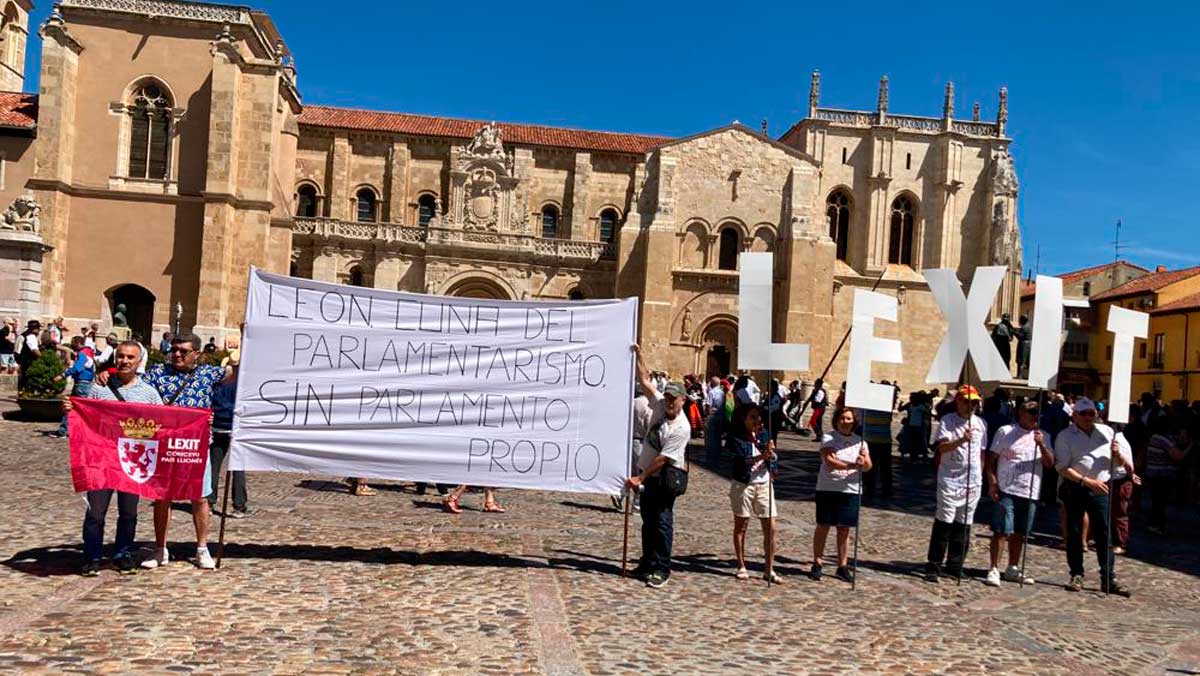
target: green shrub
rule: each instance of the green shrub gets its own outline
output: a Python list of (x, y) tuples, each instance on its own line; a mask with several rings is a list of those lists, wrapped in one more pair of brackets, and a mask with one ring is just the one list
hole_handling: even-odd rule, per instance
[(66, 379), (55, 381), (55, 377), (61, 375), (67, 367), (56, 351), (52, 350), (42, 350), (39, 357), (27, 367), (24, 386), (19, 393), (19, 397), (35, 399), (51, 399), (60, 397), (65, 388), (67, 383)]
[(168, 363), (167, 356), (162, 352), (156, 349), (148, 349), (147, 368), (155, 364)]

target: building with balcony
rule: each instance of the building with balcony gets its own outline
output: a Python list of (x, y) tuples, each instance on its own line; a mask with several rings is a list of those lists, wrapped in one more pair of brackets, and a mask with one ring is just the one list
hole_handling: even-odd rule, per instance
[[(242, 317), (249, 266), (316, 279), (388, 289), (502, 299), (640, 298), (639, 339), (652, 364), (675, 373), (728, 373), (736, 364), (738, 253), (750, 250), (776, 253), (774, 342), (808, 342), (817, 371), (849, 328), (853, 289), (877, 287), (902, 302), (899, 323), (879, 322), (877, 334), (904, 338), (905, 363), (877, 366), (872, 375), (920, 388), (945, 327), (919, 269), (951, 267), (967, 282), (978, 265), (1009, 265), (1010, 271), (993, 312), (1017, 312), (1023, 255), (1016, 210), (1019, 187), (1010, 152), (1007, 91), (1001, 89), (993, 119), (984, 122), (977, 102), (967, 120), (957, 117), (953, 84), (947, 84), (938, 115), (925, 117), (892, 113), (887, 78), (880, 80), (876, 110), (854, 111), (821, 106), (819, 74), (810, 77), (808, 114), (776, 139), (736, 122), (681, 138), (454, 119), (323, 106), (302, 101), (292, 56), (268, 14), (243, 7), (172, 0), (63, 0), (42, 27), (39, 93), (0, 96), (0, 137), (6, 169), (0, 197), (7, 205), (25, 192), (38, 208), (46, 251), (34, 290), (43, 315), (107, 324), (117, 303), (125, 304), (135, 332), (147, 334), (179, 326), (209, 336), (234, 334)], [(29, 5), (11, 2), (13, 20), (23, 26)], [(829, 378), (838, 383), (845, 370), (845, 352)], [(5, 78), (24, 71), (14, 55)]]

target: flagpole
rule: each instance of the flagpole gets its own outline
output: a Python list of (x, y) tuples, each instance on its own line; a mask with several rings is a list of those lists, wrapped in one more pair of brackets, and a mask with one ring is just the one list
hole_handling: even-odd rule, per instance
[[(768, 459), (766, 466), (768, 493), (768, 522), (771, 526), (769, 535), (771, 547), (769, 552), (765, 552), (767, 556), (767, 576), (768, 588), (772, 587), (774, 553), (777, 544), (776, 537), (776, 521), (774, 516), (773, 481), (770, 468), (770, 462)], [(767, 401), (767, 423), (768, 449), (774, 444), (771, 423), (771, 403), (773, 395), (778, 392), (768, 392)], [(774, 388), (771, 370), (767, 370), (767, 388)]]
[(862, 495), (863, 491), (864, 475), (860, 457), (858, 472), (858, 500), (856, 506), (856, 512), (854, 532), (854, 542), (852, 572), (852, 591), (856, 590), (857, 574), (857, 564), (859, 540)]
[(215, 566), (219, 570), (222, 562), (225, 538), (225, 525), (228, 508), (230, 485), (232, 481), (232, 470), (227, 470), (225, 475), (219, 531), (219, 536)]

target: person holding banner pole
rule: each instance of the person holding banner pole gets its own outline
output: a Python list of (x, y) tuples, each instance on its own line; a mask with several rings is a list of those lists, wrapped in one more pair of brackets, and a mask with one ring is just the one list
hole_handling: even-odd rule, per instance
[(982, 484), (982, 472), (979, 461), (986, 435), (986, 423), (974, 413), (981, 398), (976, 387), (964, 384), (955, 395), (955, 411), (948, 413), (940, 419), (934, 446), (940, 458), (937, 474), (937, 506), (928, 550), (925, 578), (928, 582), (937, 583), (943, 571), (949, 576), (961, 578), (971, 524)]
[(779, 584), (783, 579), (772, 569), (777, 537), (776, 513), (773, 495), (773, 476), (778, 470), (775, 446), (763, 421), (762, 409), (754, 404), (743, 404), (735, 410), (729, 437), (729, 446), (733, 455), (732, 479), (729, 496), (734, 519), (733, 543), (738, 566), (735, 576), (740, 580), (748, 579), (749, 575), (745, 563), (745, 537), (751, 517), (758, 517), (762, 526), (765, 559), (764, 578), (770, 584)]
[[(214, 390), (225, 377), (224, 369), (218, 366), (197, 364), (203, 342), (197, 335), (191, 334), (173, 337), (169, 364), (157, 364), (147, 370), (142, 379), (157, 390), (165, 405), (192, 408), (211, 409)], [(215, 562), (207, 547), (210, 511), (206, 497), (212, 489), (211, 464), (206, 456), (203, 492), (199, 498), (191, 501), (192, 514), (196, 537), (196, 565), (203, 570), (215, 569)], [(171, 516), (171, 503), (167, 500), (157, 500), (154, 506), (155, 548), (153, 556), (142, 562), (142, 568), (153, 569), (168, 564), (167, 533)], [(102, 373), (96, 376), (96, 383), (102, 388), (106, 386), (110, 374)]]
[(1112, 465), (1124, 465), (1131, 476), (1137, 476), (1121, 452), (1112, 453), (1118, 447), (1113, 430), (1106, 425), (1096, 422), (1097, 410), (1091, 399), (1081, 397), (1075, 401), (1071, 426), (1058, 435), (1055, 445), (1056, 468), (1064, 481), (1062, 498), (1067, 516), (1067, 555), (1070, 579), (1065, 589), (1074, 592), (1082, 591), (1084, 575), (1083, 558), (1083, 522), (1086, 514), (1093, 524), (1105, 524), (1105, 528), (1096, 530), (1097, 555), (1101, 576), (1101, 591), (1129, 598), (1131, 592), (1118, 583), (1115, 577), (1109, 525), (1109, 508), (1111, 473)]
[[(112, 562), (121, 574), (133, 574), (137, 570), (132, 558), (134, 551), (139, 497), (135, 494), (107, 489), (88, 491), (86, 495), (87, 510), (83, 522), (83, 540), (84, 560), (81, 570), (82, 576), (93, 577), (98, 575), (102, 551), (106, 515), (114, 492), (117, 492), (118, 519)], [(116, 371), (103, 387), (92, 387), (85, 396), (90, 399), (159, 405), (163, 402), (157, 390), (137, 377), (137, 368), (141, 358), (141, 346), (135, 341), (125, 341), (117, 345), (115, 353)], [(72, 399), (65, 399), (62, 406), (65, 414), (73, 409)]]
[[(985, 583), (990, 586), (1000, 587), (1001, 580), (1022, 584), (1033, 584), (1034, 580), (1024, 576), (1022, 555), (1035, 517), (1036, 501), (1042, 476), (1042, 468), (1052, 468), (1054, 464), (1053, 452), (1037, 425), (1040, 409), (1035, 401), (1028, 401), (1018, 409), (1016, 424), (1002, 426), (994, 433), (986, 463), (986, 473), (989, 485), (989, 496), (995, 505), (992, 516), (992, 536), (990, 546), (990, 566)], [(1007, 543), (1007, 567), (1002, 574), (999, 568), (1002, 546)]]
[(812, 579), (819, 580), (823, 577), (823, 558), (829, 528), (837, 529), (837, 566), (835, 577), (851, 584), (855, 583), (855, 572), (850, 568), (848, 542), (850, 528), (857, 529), (860, 515), (863, 475), (873, 467), (868, 445), (854, 431), (858, 423), (857, 410), (843, 407), (834, 413), (834, 429), (823, 437), (820, 452), (821, 461), (816, 484), (816, 528), (813, 540), (813, 564), (809, 574)]
[(626, 481), (627, 488), (635, 492), (641, 490), (642, 557), (632, 573), (635, 578), (645, 580), (646, 586), (660, 589), (669, 582), (674, 531), (673, 510), (675, 499), (687, 488), (686, 450), (691, 436), (691, 425), (682, 411), (686, 393), (680, 384), (669, 381), (661, 393), (651, 381), (639, 348), (635, 345), (637, 379), (651, 403), (652, 417), (638, 464), (640, 471)]

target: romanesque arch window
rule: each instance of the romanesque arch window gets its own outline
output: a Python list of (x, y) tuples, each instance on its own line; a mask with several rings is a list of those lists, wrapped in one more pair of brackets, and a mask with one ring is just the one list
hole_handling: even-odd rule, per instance
[(355, 197), (357, 206), (356, 210), (358, 222), (376, 222), (378, 213), (378, 201), (374, 192), (371, 188), (363, 187), (357, 191)]
[(164, 180), (170, 178), (171, 134), (173, 102), (165, 86), (153, 79), (148, 79), (135, 86), (126, 107), (130, 120), (130, 127), (127, 175), (132, 178)]
[(300, 186), (297, 190), (297, 195), (296, 216), (313, 218), (318, 216), (318, 202), (319, 198), (316, 187), (311, 184), (305, 183)]
[(836, 243), (836, 255), (839, 260), (847, 261), (849, 244), (849, 234), (851, 213), (850, 200), (845, 191), (837, 190), (830, 194), (827, 200), (827, 215), (830, 238)]
[(615, 209), (608, 208), (600, 212), (599, 219), (599, 237), (602, 242), (609, 243), (613, 241), (619, 216)]
[(718, 268), (722, 270), (736, 270), (737, 266), (737, 262), (740, 246), (740, 237), (736, 227), (731, 226), (721, 230), (719, 240)]
[(914, 227), (916, 212), (916, 205), (913, 199), (907, 195), (901, 195), (892, 202), (889, 241), (889, 255), (888, 262), (892, 264), (913, 265), (913, 249)]
[(417, 201), (417, 207), (418, 225), (423, 226), (428, 226), (436, 213), (436, 197), (432, 194), (427, 193), (420, 196)]
[(558, 237), (559, 219), (559, 210), (555, 205), (549, 204), (542, 208), (541, 212), (542, 226), (542, 238), (554, 238)]

